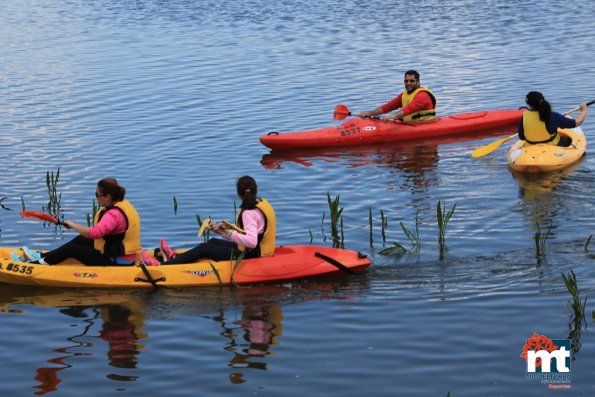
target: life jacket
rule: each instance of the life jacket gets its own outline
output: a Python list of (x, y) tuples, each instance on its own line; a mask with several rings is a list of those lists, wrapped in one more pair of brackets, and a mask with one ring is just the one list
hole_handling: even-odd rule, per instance
[[(265, 226), (262, 233), (258, 234), (258, 245), (253, 249), (249, 249), (249, 252), (246, 253), (246, 257), (272, 256), (274, 254), (276, 234), (276, 218), (274, 210), (270, 203), (265, 199), (259, 199), (255, 207), (263, 213), (265, 220)], [(242, 215), (245, 209), (242, 209), (238, 215), (237, 223), (240, 228), (243, 228), (243, 224)], [(238, 244), (238, 250), (243, 251), (247, 248)]]
[(523, 113), (523, 127), (525, 139), (529, 144), (533, 144), (546, 143), (556, 145), (560, 140), (560, 136), (556, 133), (551, 135), (547, 129), (545, 123), (540, 119), (538, 111), (525, 110)]
[(434, 95), (428, 88), (424, 87), (420, 87), (413, 91), (410, 95), (406, 90), (402, 94), (402, 106), (403, 108), (413, 101), (414, 97), (420, 92), (427, 92), (430, 96), (432, 101), (433, 107), (432, 109), (426, 109), (406, 115), (402, 120), (407, 122), (416, 121), (422, 121), (431, 120), (435, 119), (436, 115), (436, 105), (437, 101)]
[(124, 200), (115, 203), (112, 207), (103, 208), (95, 214), (94, 225), (97, 225), (100, 220), (107, 211), (114, 210), (120, 211), (126, 219), (127, 223), (127, 230), (123, 233), (107, 235), (103, 237), (94, 240), (94, 248), (110, 258), (116, 258), (125, 255), (136, 253), (140, 250), (140, 219), (136, 210), (128, 200)]

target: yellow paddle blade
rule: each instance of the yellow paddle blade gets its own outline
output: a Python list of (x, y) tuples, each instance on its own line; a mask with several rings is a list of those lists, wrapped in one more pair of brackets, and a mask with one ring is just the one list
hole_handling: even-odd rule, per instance
[(197, 234), (199, 238), (200, 237), (204, 234), (204, 233), (206, 229), (211, 221), (210, 216), (203, 221), (199, 230)]
[(517, 136), (517, 133), (508, 137), (502, 138), (484, 146), (478, 148), (471, 152), (471, 156), (474, 158), (482, 157), (493, 152), (499, 148), (503, 143), (507, 142)]

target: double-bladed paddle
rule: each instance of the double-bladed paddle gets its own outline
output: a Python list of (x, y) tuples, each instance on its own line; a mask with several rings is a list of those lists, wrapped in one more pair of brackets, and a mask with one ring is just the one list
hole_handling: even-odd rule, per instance
[(30, 218), (48, 222), (63, 226), (69, 228), (67, 224), (59, 220), (53, 216), (47, 213), (39, 211), (33, 210), (25, 210), (18, 213), (23, 217)]
[(333, 118), (336, 120), (342, 120), (349, 116), (351, 116), (351, 113), (346, 105), (340, 104), (338, 104), (335, 109), (335, 110), (333, 114)]
[[(488, 144), (478, 148), (471, 152), (471, 156), (474, 158), (482, 157), (493, 152), (499, 148), (502, 144), (507, 142), (517, 136), (517, 134), (516, 134), (503, 138), (502, 138)], [(563, 114), (566, 116), (580, 109), (580, 105)], [(591, 104), (595, 103), (595, 99), (586, 104), (586, 106), (590, 106)]]
[[(352, 114), (352, 113), (347, 106), (343, 104), (338, 104), (340, 105), (337, 105), (333, 114), (333, 118), (336, 120), (342, 120), (349, 116), (351, 116), (360, 117), (360, 116)], [(377, 118), (379, 117), (371, 116), (366, 116), (366, 118)]]
[[(229, 229), (234, 230), (240, 233), (245, 234), (245, 231), (236, 225), (224, 220), (222, 221), (221, 222), (221, 226), (225, 229)], [(210, 218), (206, 218), (201, 225), (201, 226), (198, 232), (198, 237), (202, 236), (208, 227), (211, 221), (211, 219)]]

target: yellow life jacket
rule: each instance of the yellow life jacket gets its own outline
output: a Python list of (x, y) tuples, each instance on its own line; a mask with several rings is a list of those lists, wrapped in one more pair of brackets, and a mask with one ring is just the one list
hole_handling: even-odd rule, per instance
[(557, 133), (552, 136), (546, 128), (546, 124), (540, 119), (538, 111), (525, 110), (523, 113), (523, 127), (525, 139), (527, 143), (531, 144), (546, 143), (556, 145), (560, 141), (560, 137)]
[(109, 257), (114, 258), (139, 252), (141, 246), (140, 241), (140, 218), (136, 210), (128, 200), (124, 200), (115, 203), (113, 207), (103, 208), (95, 214), (94, 225), (96, 225), (107, 211), (112, 210), (118, 210), (125, 216), (127, 223), (127, 228), (124, 233), (108, 235), (94, 240), (94, 248)]
[(427, 92), (430, 96), (432, 100), (433, 108), (431, 109), (427, 109), (412, 113), (404, 117), (403, 121), (409, 122), (414, 121), (422, 121), (431, 120), (435, 119), (436, 115), (436, 103), (437, 101), (434, 95), (428, 88), (424, 87), (420, 87), (413, 91), (410, 95), (406, 90), (402, 94), (402, 107), (406, 106), (413, 101), (414, 97), (420, 92)]
[[(254, 250), (256, 251), (255, 255), (256, 257), (265, 256), (270, 256), (274, 255), (276, 235), (276, 216), (273, 208), (269, 202), (265, 199), (260, 199), (257, 203), (256, 208), (262, 212), (265, 218), (265, 227), (262, 233), (258, 237), (258, 245)], [(243, 215), (243, 208), (238, 215), (237, 225), (243, 229), (242, 213)], [(243, 251), (247, 248), (238, 244), (239, 251)]]

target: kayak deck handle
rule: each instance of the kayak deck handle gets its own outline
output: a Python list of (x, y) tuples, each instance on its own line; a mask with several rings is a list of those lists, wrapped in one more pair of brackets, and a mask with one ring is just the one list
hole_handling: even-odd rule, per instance
[(351, 274), (355, 274), (355, 272), (351, 269), (342, 264), (336, 260), (319, 252), (315, 252), (314, 256), (322, 259), (346, 273)]

